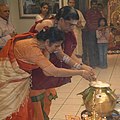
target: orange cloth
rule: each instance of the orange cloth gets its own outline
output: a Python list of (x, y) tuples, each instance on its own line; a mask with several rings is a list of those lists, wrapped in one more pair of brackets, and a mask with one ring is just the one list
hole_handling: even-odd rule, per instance
[[(45, 90), (31, 90), (30, 96), (32, 97), (33, 96), (37, 96), (43, 93), (44, 93), (43, 103), (39, 102), (41, 101), (36, 102), (32, 102), (33, 109), (34, 113), (33, 112), (34, 116), (33, 114), (33, 120), (45, 120), (44, 115), (44, 111), (48, 117), (49, 113), (50, 113), (50, 109), (52, 101), (50, 100), (49, 99), (49, 95), (52, 94), (54, 96), (58, 95), (57, 94), (55, 89), (53, 88)], [(43, 104), (43, 109), (42, 107)]]
[(6, 118), (6, 120), (33, 120), (33, 111), (31, 103), (31, 100), (29, 99), (27, 100), (25, 100), (23, 106), (22, 104), (18, 112), (14, 113), (9, 117)]
[[(20, 67), (21, 68), (27, 71), (29, 71), (35, 68), (40, 66), (42, 68), (46, 67), (51, 64), (48, 59), (44, 56), (39, 47), (32, 39), (32, 38), (28, 40), (23, 40), (17, 41), (16, 44), (14, 41), (16, 38), (23, 37), (23, 39), (24, 39), (25, 36), (28, 35), (34, 36), (34, 34), (32, 34), (26, 33), (22, 35), (18, 35), (14, 38), (8, 41), (6, 45), (2, 50), (0, 54), (0, 57), (3, 58), (9, 57), (11, 62), (14, 62), (17, 58), (17, 61)], [(23, 101), (24, 105), (21, 105), (21, 106), (18, 112), (12, 114), (11, 117), (7, 117), (6, 120), (44, 120), (43, 112), (41, 107), (41, 103), (39, 102), (35, 102), (31, 104), (30, 100), (28, 101)], [(44, 91), (45, 95), (43, 100), (44, 102), (44, 112), (48, 115), (50, 111), (51, 101), (48, 97), (51, 93), (53, 96), (57, 94), (56, 93), (55, 89), (44, 90), (40, 90), (38, 95)], [(34, 110), (34, 117), (31, 115), (33, 115), (33, 111), (31, 110)], [(34, 96), (36, 94), (35, 92)], [(33, 108), (33, 109), (30, 108), (34, 107)]]

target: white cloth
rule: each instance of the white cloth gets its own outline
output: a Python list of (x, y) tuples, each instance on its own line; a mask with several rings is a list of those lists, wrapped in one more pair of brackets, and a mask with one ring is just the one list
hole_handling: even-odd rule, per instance
[(39, 14), (37, 15), (36, 16), (35, 21), (43, 20), (43, 17)]
[(80, 20), (83, 27), (85, 26), (86, 22), (84, 17), (81, 11), (79, 10), (77, 10), (77, 11), (79, 15), (79, 20)]
[[(37, 16), (36, 14), (35, 22), (45, 19), (39, 14)], [(47, 18), (51, 18), (52, 16), (51, 15)]]
[[(30, 74), (29, 74), (21, 69), (19, 67), (17, 63), (18, 62), (13, 62), (12, 65), (8, 58), (7, 58), (3, 60), (1, 58), (0, 61), (0, 120), (2, 120), (11, 115), (11, 114), (16, 112), (19, 111), (19, 108), (24, 101), (28, 96), (29, 95), (30, 81)], [(13, 83), (13, 80), (17, 80), (15, 81)]]
[(11, 33), (15, 32), (15, 28), (14, 27), (11, 23), (12, 22), (7, 22), (7, 21), (0, 17), (0, 47), (3, 48), (1, 47), (5, 46), (6, 42), (10, 39), (11, 39), (10, 33)]
[[(74, 30), (74, 31), (76, 38), (77, 42), (77, 46), (75, 50), (75, 53), (82, 56), (83, 51), (82, 48), (82, 33), (81, 28), (80, 28), (76, 26)], [(80, 21), (82, 26), (84, 27), (86, 23), (85, 19), (81, 11), (77, 10), (77, 11), (79, 15), (79, 21)]]

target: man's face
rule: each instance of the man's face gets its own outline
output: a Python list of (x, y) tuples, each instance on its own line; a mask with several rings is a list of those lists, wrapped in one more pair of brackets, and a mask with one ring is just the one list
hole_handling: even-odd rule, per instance
[(97, 4), (98, 3), (94, 2), (91, 4), (91, 8), (95, 10), (97, 9)]
[(75, 7), (75, 0), (69, 0), (68, 5), (68, 6)]
[(103, 10), (103, 6), (102, 5), (98, 5), (98, 7), (97, 7), (99, 11), (102, 11)]
[(0, 17), (1, 17), (7, 21), (8, 21), (9, 17), (9, 15), (10, 11), (8, 6), (2, 6), (0, 9)]
[(65, 32), (67, 32), (72, 31), (77, 24), (78, 20), (67, 20), (61, 19), (59, 23), (59, 25), (60, 29), (64, 31)]

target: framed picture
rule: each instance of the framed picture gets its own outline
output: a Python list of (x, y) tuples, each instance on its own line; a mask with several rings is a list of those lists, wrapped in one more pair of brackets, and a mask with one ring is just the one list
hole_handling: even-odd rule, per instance
[(50, 6), (50, 10), (51, 14), (55, 14), (59, 8), (61, 8), (63, 5), (63, 0), (18, 0), (18, 4), (19, 8), (20, 18), (35, 18), (36, 14), (39, 14), (40, 10), (40, 4), (43, 2), (48, 2)]

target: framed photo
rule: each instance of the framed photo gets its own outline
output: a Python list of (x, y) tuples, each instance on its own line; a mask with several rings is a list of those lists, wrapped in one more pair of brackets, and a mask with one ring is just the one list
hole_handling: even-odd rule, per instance
[(50, 10), (51, 14), (55, 14), (59, 8), (61, 8), (63, 5), (63, 0), (18, 0), (18, 4), (19, 8), (20, 18), (35, 18), (36, 15), (39, 14), (40, 10), (40, 4), (43, 2), (48, 2), (50, 6)]
[(0, 0), (0, 4), (7, 3), (7, 0)]

